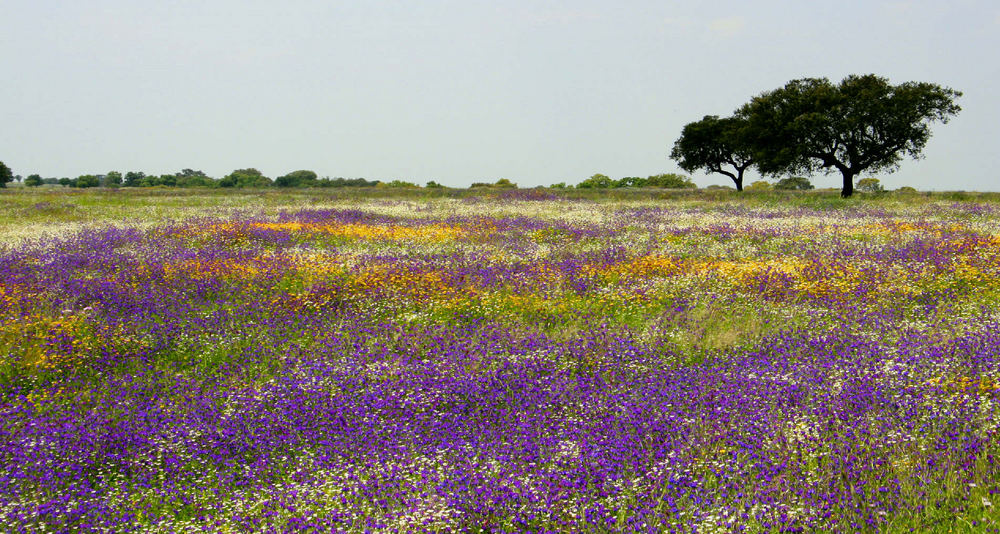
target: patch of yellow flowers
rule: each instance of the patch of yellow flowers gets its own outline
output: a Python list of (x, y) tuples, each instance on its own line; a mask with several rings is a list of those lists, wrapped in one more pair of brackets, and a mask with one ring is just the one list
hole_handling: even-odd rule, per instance
[(414, 227), (393, 225), (343, 224), (328, 223), (322, 224), (295, 222), (282, 222), (278, 223), (253, 223), (253, 227), (276, 231), (291, 232), (298, 233), (303, 232), (327, 234), (332, 236), (355, 240), (425, 241), (438, 242), (455, 240), (465, 235), (465, 231), (459, 226), (440, 224), (435, 224)]

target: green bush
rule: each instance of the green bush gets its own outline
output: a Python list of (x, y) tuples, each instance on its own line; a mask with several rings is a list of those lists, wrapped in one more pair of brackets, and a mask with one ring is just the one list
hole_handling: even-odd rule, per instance
[(769, 191), (774, 189), (774, 186), (770, 183), (766, 181), (762, 180), (758, 180), (746, 187), (746, 191)]
[(593, 175), (589, 178), (578, 184), (576, 187), (580, 189), (602, 189), (611, 188), (616, 186), (616, 182), (607, 176), (599, 173)]
[(255, 188), (268, 187), (272, 185), (271, 179), (265, 176), (258, 170), (254, 168), (249, 168), (245, 169), (237, 169), (222, 179), (219, 183), (219, 187)]
[(672, 173), (649, 176), (646, 180), (646, 186), (653, 187), (658, 187), (674, 189), (692, 189), (697, 187), (688, 176)]
[(314, 171), (308, 170), (297, 170), (276, 178), (273, 183), (277, 187), (300, 187), (313, 186), (317, 184), (318, 176)]
[(875, 193), (881, 193), (885, 191), (877, 178), (864, 178), (859, 180), (858, 180), (855, 186), (856, 190), (864, 192)]
[(648, 185), (648, 179), (644, 178), (636, 177), (626, 177), (617, 181), (615, 187), (644, 187)]
[(808, 179), (809, 178), (798, 176), (794, 176), (781, 179), (774, 185), (774, 189), (779, 190), (811, 190), (815, 188)]
[(100, 181), (97, 176), (93, 175), (81, 175), (74, 181), (74, 186), (80, 188), (88, 188), (97, 187), (100, 185)]

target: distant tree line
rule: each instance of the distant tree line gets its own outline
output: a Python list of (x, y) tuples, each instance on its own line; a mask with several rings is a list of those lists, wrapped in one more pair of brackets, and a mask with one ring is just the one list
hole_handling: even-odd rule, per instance
[[(615, 180), (606, 175), (598, 173), (575, 185), (576, 189), (601, 189), (624, 188), (640, 188), (653, 187), (677, 189), (690, 189), (698, 187), (686, 176), (672, 173), (653, 175), (645, 178), (637, 177), (625, 177)], [(553, 188), (563, 189), (568, 187), (564, 182), (549, 186)]]
[[(0, 187), (5, 187), (8, 182), (19, 181), (28, 187), (37, 187), (45, 185), (75, 188), (119, 188), (177, 187), (184, 188), (198, 187), (215, 188), (340, 188), (347, 187), (422, 188), (415, 183), (398, 179), (386, 182), (361, 178), (321, 178), (312, 170), (297, 170), (273, 179), (265, 176), (255, 168), (237, 169), (220, 179), (215, 179), (198, 170), (184, 169), (174, 174), (150, 175), (137, 171), (122, 172), (114, 171), (103, 174), (87, 174), (72, 178), (44, 178), (37, 174), (31, 174), (26, 177), (16, 175), (0, 161)], [(628, 177), (613, 179), (603, 174), (595, 174), (575, 185), (568, 185), (564, 182), (547, 186), (556, 189), (570, 189), (664, 188), (677, 189), (692, 189), (697, 187), (689, 176), (671, 173), (644, 177)], [(808, 178), (799, 176), (781, 178), (774, 184), (760, 180), (746, 187), (750, 190), (806, 190), (814, 189)], [(493, 182), (473, 182), (469, 189), (495, 190), (517, 189), (518, 185), (505, 177)], [(857, 190), (875, 193), (884, 191), (878, 179), (866, 178), (857, 182)], [(433, 180), (421, 187), (429, 189), (439, 189), (445, 187)], [(709, 189), (726, 188), (709, 185)]]
[[(235, 170), (220, 179), (210, 177), (200, 170), (185, 169), (173, 174), (149, 175), (139, 171), (120, 172), (114, 171), (97, 175), (89, 174), (71, 178), (44, 178), (37, 174), (31, 174), (23, 181), (26, 186), (58, 185), (76, 188), (104, 187), (108, 188), (181, 187), (238, 188), (360, 187), (421, 188), (415, 183), (397, 179), (386, 182), (361, 178), (321, 178), (312, 170), (299, 170), (271, 179), (255, 168), (245, 168)], [(651, 187), (685, 189), (697, 187), (688, 176), (668, 173), (644, 177), (626, 177), (616, 180), (602, 174), (596, 174), (573, 186), (567, 186), (565, 182), (549, 186), (558, 189), (574, 188), (581, 189), (639, 188)], [(472, 182), (470, 189), (517, 189), (519, 185), (506, 178), (501, 178), (493, 182)], [(424, 187), (430, 189), (445, 187), (434, 181), (428, 181)]]
[(106, 187), (110, 188), (125, 187), (141, 188), (146, 187), (190, 187), (235, 188), (290, 187), (361, 187), (396, 186), (398, 181), (385, 184), (377, 180), (369, 180), (362, 178), (319, 178), (314, 171), (306, 170), (294, 171), (273, 180), (254, 168), (238, 169), (219, 179), (212, 178), (201, 171), (186, 168), (174, 174), (148, 175), (140, 171), (131, 171), (123, 173), (115, 171), (97, 175), (89, 174), (79, 176), (75, 178), (44, 178), (37, 174), (32, 174), (26, 177), (23, 182), (25, 186), (34, 187), (45, 185), (58, 185), (77, 188)]

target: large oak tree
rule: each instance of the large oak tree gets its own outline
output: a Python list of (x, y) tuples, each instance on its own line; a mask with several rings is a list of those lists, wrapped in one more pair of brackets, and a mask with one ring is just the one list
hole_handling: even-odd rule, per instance
[(918, 159), (931, 135), (930, 124), (936, 122), (945, 123), (962, 109), (954, 102), (961, 92), (930, 83), (914, 82), (892, 85), (885, 78), (874, 75), (852, 75), (835, 85), (825, 78), (806, 78), (791, 81), (782, 88), (761, 94), (738, 110), (736, 115), (747, 122), (747, 131), (758, 170), (767, 175), (839, 171), (843, 178), (842, 197), (853, 195), (855, 177), (860, 173), (892, 172), (898, 168), (905, 155)]
[(698, 121), (685, 125), (680, 138), (676, 141), (670, 155), (684, 171), (692, 172), (702, 169), (708, 172), (722, 174), (732, 179), (738, 191), (743, 191), (743, 177), (745, 170), (754, 164), (753, 154), (746, 138), (747, 122), (740, 117), (719, 118), (718, 116), (709, 115)]
[(0, 188), (5, 188), (7, 183), (13, 181), (14, 178), (11, 169), (5, 165), (1, 160), (0, 163)]

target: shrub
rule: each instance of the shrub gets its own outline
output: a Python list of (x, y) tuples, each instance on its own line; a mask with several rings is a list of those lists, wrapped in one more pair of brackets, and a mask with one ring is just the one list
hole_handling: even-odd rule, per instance
[(589, 178), (578, 184), (576, 187), (580, 189), (602, 189), (615, 187), (616, 182), (607, 176), (599, 173), (593, 175)]
[(769, 191), (774, 188), (772, 184), (766, 181), (762, 180), (758, 180), (746, 187), (746, 190), (751, 191)]
[(646, 186), (667, 188), (676, 189), (689, 189), (697, 187), (688, 176), (672, 173), (649, 176), (646, 180)]
[(774, 185), (774, 189), (781, 190), (811, 190), (815, 188), (806, 177), (794, 176), (781, 179)]
[(855, 185), (856, 190), (871, 193), (881, 193), (885, 191), (878, 178), (864, 178), (857, 181), (856, 186)]
[(648, 185), (648, 179), (644, 178), (636, 177), (626, 177), (617, 181), (615, 187), (644, 187)]
[(100, 185), (100, 181), (98, 177), (94, 175), (83, 175), (78, 177), (75, 181), (74, 186), (80, 188), (88, 188), (97, 187)]
[(219, 186), (224, 187), (253, 188), (264, 187), (268, 187), (272, 185), (272, 180), (264, 175), (258, 170), (254, 168), (249, 168), (245, 169), (237, 169), (225, 177), (219, 182)]
[(308, 170), (298, 170), (279, 177), (274, 180), (274, 185), (278, 187), (300, 187), (313, 186), (317, 184), (317, 175), (314, 171)]

